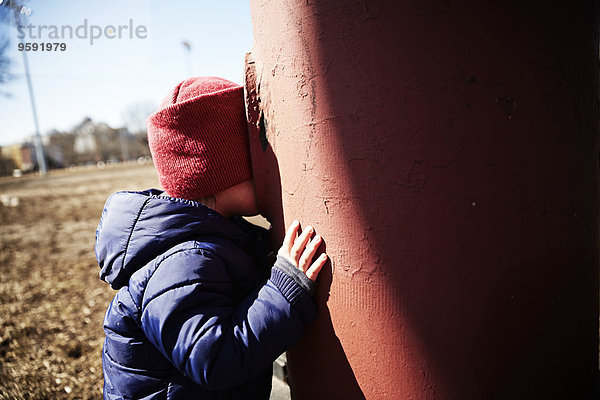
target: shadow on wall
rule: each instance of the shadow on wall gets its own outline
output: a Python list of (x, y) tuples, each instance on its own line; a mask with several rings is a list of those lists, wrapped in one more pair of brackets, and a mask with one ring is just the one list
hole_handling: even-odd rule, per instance
[[(326, 228), (343, 237), (332, 250), (351, 249), (348, 265), (354, 274), (335, 273), (329, 311), (327, 301), (332, 270), (323, 273), (317, 299), (322, 315), (292, 351), (290, 372), (301, 383), (291, 389), (300, 398), (361, 398), (356, 379), (369, 398), (379, 399), (378, 393), (388, 389), (387, 398), (593, 398), (598, 364), (598, 195), (597, 66), (598, 50), (597, 13), (592, 2), (571, 5), (510, 0), (492, 5), (483, 2), (399, 1), (296, 2), (269, 0), (254, 5), (255, 42), (277, 67), (260, 85), (277, 82), (283, 69), (289, 81), (304, 79), (307, 83), (306, 102), (313, 105), (310, 116), (283, 87), (278, 99), (286, 97), (288, 109), (300, 113), (316, 132), (312, 157), (319, 157), (304, 189), (316, 182), (312, 177), (327, 175), (338, 197), (329, 205)], [(255, 180), (267, 179), (259, 189), (277, 239), (281, 239), (284, 227), (279, 170), (275, 153), (260, 135), (260, 95), (268, 95), (268, 86), (257, 89), (252, 60), (246, 60)], [(382, 298), (399, 309), (377, 311), (373, 303)], [(289, 154), (297, 149), (274, 146), (278, 154)], [(342, 295), (364, 307), (342, 304)], [(308, 128), (300, 128), (289, 135), (302, 136)], [(263, 132), (275, 131), (267, 126), (263, 116)]]
[[(354, 375), (341, 344), (335, 333), (327, 303), (332, 280), (332, 269), (329, 261), (320, 273), (315, 299), (319, 315), (316, 321), (310, 325), (301, 339), (288, 352), (288, 364), (291, 393), (293, 398), (310, 398), (313, 391), (308, 382), (294, 382), (294, 376), (303, 376), (302, 371), (313, 371), (317, 367), (322, 374), (321, 378), (335, 384), (337, 396), (346, 400), (365, 399)], [(261, 107), (261, 99), (257, 94), (255, 64), (250, 53), (246, 57), (246, 99), (248, 114), (252, 166), (257, 193), (257, 201), (260, 212), (272, 225), (271, 244), (273, 249), (279, 248), (285, 233), (280, 172), (277, 158), (267, 139), (268, 122)], [(314, 365), (314, 359), (298, 356), (308, 352), (319, 355), (319, 365)], [(326, 246), (324, 242), (318, 251), (326, 251)], [(320, 340), (307, 339), (316, 337)]]
[[(389, 333), (403, 337), (396, 353), (387, 355), (394, 366), (388, 376), (390, 385), (396, 383), (397, 396), (432, 398), (592, 398), (596, 384), (598, 334), (597, 153), (597, 92), (598, 14), (591, 3), (568, 7), (552, 4), (540, 9), (536, 2), (507, 1), (495, 6), (470, 2), (371, 1), (346, 1), (343, 6), (326, 1), (296, 8), (290, 20), (298, 22), (305, 53), (311, 56), (316, 121), (331, 121), (319, 134), (331, 143), (322, 161), (330, 170), (341, 164), (349, 180), (346, 191), (355, 194), (357, 214), (366, 222), (365, 229), (386, 285), (397, 288), (395, 302), (402, 306), (402, 318), (390, 319)], [(356, 338), (338, 331), (365, 393), (374, 393), (373, 382), (364, 378), (375, 365), (365, 361), (367, 351), (345, 345)], [(405, 385), (393, 377), (413, 370), (415, 380)], [(505, 98), (519, 99), (508, 112), (502, 103)], [(410, 350), (419, 353), (410, 363), (401, 363)], [(370, 320), (386, 318), (372, 313)], [(356, 250), (361, 241), (349, 244)], [(333, 309), (335, 320), (340, 310)]]

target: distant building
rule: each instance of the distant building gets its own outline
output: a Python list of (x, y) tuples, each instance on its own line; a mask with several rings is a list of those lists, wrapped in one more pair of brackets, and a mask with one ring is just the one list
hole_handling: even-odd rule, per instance
[(7, 175), (11, 175), (16, 168), (24, 172), (32, 171), (36, 165), (33, 146), (29, 143), (24, 144), (17, 144), (0, 147), (0, 175), (4, 176)]
[(79, 154), (91, 154), (96, 153), (97, 147), (95, 133), (96, 128), (94, 124), (90, 118), (86, 118), (83, 122), (78, 125), (74, 128), (74, 132), (75, 138), (73, 146), (75, 152)]
[[(105, 123), (96, 123), (90, 118), (85, 118), (70, 131), (64, 132), (54, 130), (43, 136), (44, 150), (47, 163), (50, 168), (59, 168), (103, 161), (126, 161), (151, 155), (149, 149), (145, 132), (133, 134), (126, 128), (113, 128)], [(37, 161), (35, 155), (35, 150), (31, 141), (26, 143), (0, 147), (0, 175), (11, 175), (16, 168), (26, 172), (31, 171), (37, 167)]]

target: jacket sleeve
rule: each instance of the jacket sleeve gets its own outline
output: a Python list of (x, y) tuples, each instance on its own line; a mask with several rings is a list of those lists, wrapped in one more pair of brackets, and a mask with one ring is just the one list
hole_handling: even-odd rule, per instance
[(148, 279), (141, 303), (141, 326), (147, 338), (186, 376), (207, 389), (216, 390), (232, 387), (242, 383), (264, 371), (277, 357), (299, 339), (304, 330), (305, 325), (316, 317), (316, 307), (308, 292), (291, 276), (276, 264), (272, 269), (271, 278), (240, 302), (235, 302), (235, 289), (222, 259), (205, 249), (191, 249), (177, 252), (162, 260)]

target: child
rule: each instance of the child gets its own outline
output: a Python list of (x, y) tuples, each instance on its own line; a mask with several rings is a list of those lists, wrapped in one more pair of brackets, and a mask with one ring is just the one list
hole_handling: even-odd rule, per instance
[(241, 216), (258, 214), (249, 158), (249, 149), (242, 87), (222, 78), (190, 78), (179, 84), (163, 101), (159, 110), (148, 118), (148, 139), (164, 193), (154, 189), (141, 192), (119, 192), (108, 198), (96, 235), (96, 254), (101, 271), (100, 277), (118, 291), (108, 308), (104, 321), (105, 339), (103, 351), (104, 397), (110, 399), (269, 399), (273, 361), (302, 335), (305, 326), (316, 317), (316, 308), (311, 297), (317, 275), (328, 258), (324, 253), (312, 262), (322, 239), (309, 226), (301, 232), (297, 220), (288, 229), (274, 266), (269, 270), (267, 260), (268, 242), (267, 231), (245, 221)]

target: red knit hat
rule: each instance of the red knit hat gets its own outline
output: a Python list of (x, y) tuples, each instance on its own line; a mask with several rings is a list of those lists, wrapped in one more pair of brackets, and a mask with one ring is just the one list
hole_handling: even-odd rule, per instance
[(158, 111), (150, 116), (147, 121), (147, 131), (149, 144), (162, 188), (171, 196), (193, 200), (214, 194), (252, 178), (247, 127), (243, 94), (243, 87), (227, 80), (215, 77), (203, 77), (184, 80), (173, 89), (162, 102)]

